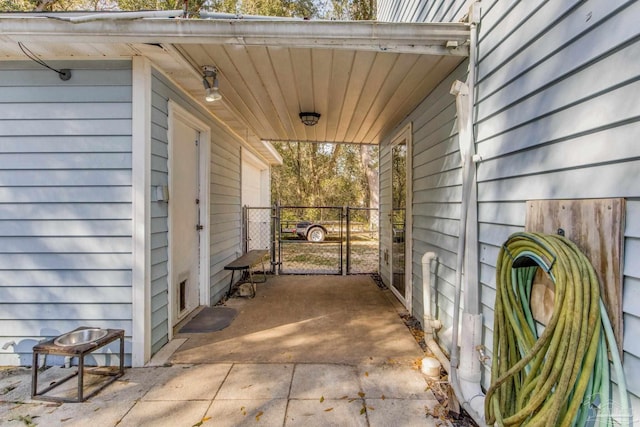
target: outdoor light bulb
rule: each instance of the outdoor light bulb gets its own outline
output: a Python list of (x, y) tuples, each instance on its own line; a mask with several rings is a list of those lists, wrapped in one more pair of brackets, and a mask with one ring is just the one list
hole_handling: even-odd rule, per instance
[(207, 88), (206, 91), (205, 96), (205, 100), (208, 102), (214, 102), (220, 100), (222, 97), (217, 87), (212, 87), (214, 88)]

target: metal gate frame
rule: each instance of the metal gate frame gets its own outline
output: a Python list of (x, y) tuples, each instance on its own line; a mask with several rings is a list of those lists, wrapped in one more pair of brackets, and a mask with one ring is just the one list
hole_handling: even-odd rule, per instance
[[(271, 207), (243, 207), (243, 249), (244, 253), (252, 249), (266, 249), (270, 250), (271, 272), (275, 274), (333, 274), (337, 275), (358, 274), (369, 274), (376, 273), (379, 265), (379, 229), (368, 231), (377, 235), (377, 239), (375, 271), (369, 271), (353, 272), (354, 264), (352, 255), (353, 245), (353, 217), (356, 212), (372, 211), (377, 213), (377, 209), (358, 207), (315, 206), (285, 206), (275, 205)], [(283, 231), (282, 211), (289, 209), (303, 210), (308, 209), (331, 210), (338, 213), (337, 220), (333, 220), (333, 233), (338, 235), (337, 242), (317, 243), (291, 239), (291, 227), (288, 227), (288, 233)], [(310, 269), (303, 272), (287, 272), (283, 268), (283, 245), (299, 244), (306, 245), (328, 245), (337, 243), (337, 262), (335, 271), (317, 270)], [(264, 220), (268, 217), (270, 223), (269, 230), (268, 244), (263, 234), (266, 229)], [(260, 223), (259, 230), (262, 234), (255, 237), (255, 222)], [(299, 223), (302, 219), (288, 220), (289, 223)], [(262, 221), (256, 221), (255, 216), (260, 216)], [(330, 221), (324, 221), (324, 226)], [(259, 240), (258, 246), (254, 245)], [(317, 221), (319, 225), (323, 221)]]

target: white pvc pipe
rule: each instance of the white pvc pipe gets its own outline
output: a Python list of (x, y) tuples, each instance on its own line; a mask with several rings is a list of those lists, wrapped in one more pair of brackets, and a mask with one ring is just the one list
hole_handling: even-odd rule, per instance
[(433, 252), (428, 252), (423, 255), (422, 260), (423, 293), (423, 329), (425, 336), (425, 342), (427, 342), (431, 339), (433, 339), (434, 330), (440, 329), (441, 325), (440, 321), (434, 320), (431, 311), (431, 276), (432, 272), (431, 267), (431, 262), (436, 259), (436, 254)]
[[(451, 93), (456, 96), (456, 103), (459, 127), (459, 140), (462, 165), (462, 195), (455, 284), (454, 309), (452, 327), (452, 336), (449, 378), (451, 386), (461, 405), (479, 426), (484, 426), (484, 394), (480, 386), (481, 374), (481, 366), (476, 349), (482, 342), (482, 316), (479, 312), (479, 300), (477, 268), (474, 264), (478, 262), (477, 247), (477, 195), (475, 189), (475, 141), (473, 129), (477, 32), (477, 23), (480, 17), (478, 2), (471, 5), (469, 16), (470, 28), (469, 70), (467, 84), (456, 81), (452, 87)], [(463, 315), (464, 325), (459, 349), (457, 344), (460, 325), (460, 307), (462, 288), (462, 273), (464, 267), (466, 288), (465, 306)], [(435, 342), (428, 344), (429, 348), (434, 347)]]
[(121, 20), (128, 20), (150, 18), (171, 18), (183, 15), (183, 10), (168, 10), (164, 11), (141, 11), (96, 13), (87, 15), (66, 17), (55, 17), (55, 19), (76, 23), (81, 23), (94, 21)]
[(216, 12), (200, 11), (199, 14), (201, 19), (211, 19), (234, 20), (265, 20), (272, 21), (276, 20), (281, 21), (300, 21), (304, 20), (303, 18), (283, 17), (270, 16), (258, 15), (248, 15), (228, 13)]
[[(484, 426), (484, 394), (480, 387), (479, 367), (472, 366), (464, 370), (466, 375), (470, 372), (477, 372), (478, 375), (467, 378), (459, 378), (456, 369), (447, 358), (434, 338), (434, 326), (437, 330), (440, 326), (440, 321), (432, 319), (431, 306), (431, 279), (433, 272), (431, 265), (437, 255), (433, 252), (426, 252), (422, 258), (423, 302), (423, 327), (425, 335), (425, 343), (435, 357), (449, 374), (449, 381), (456, 396), (461, 405), (469, 414), (479, 426)], [(465, 314), (464, 322), (472, 331), (471, 341), (481, 338), (482, 324), (481, 316)], [(477, 360), (479, 366), (479, 359), (475, 355), (475, 347), (463, 344), (463, 366), (468, 363), (474, 364), (473, 360)], [(456, 348), (456, 344), (451, 347)]]

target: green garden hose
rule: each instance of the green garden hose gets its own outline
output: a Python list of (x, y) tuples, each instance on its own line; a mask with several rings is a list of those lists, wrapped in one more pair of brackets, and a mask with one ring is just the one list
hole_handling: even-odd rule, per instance
[[(515, 233), (505, 242), (498, 257), (496, 271), (496, 298), (494, 316), (494, 334), (491, 382), (485, 401), (485, 415), (487, 423), (508, 426), (583, 426), (588, 419), (595, 420), (597, 425), (611, 425), (614, 415), (618, 423), (628, 424), (631, 417), (620, 359), (607, 314), (601, 301), (598, 279), (588, 259), (572, 242), (561, 236), (532, 233)], [(534, 278), (538, 268), (543, 268), (555, 285), (553, 314), (540, 336), (531, 312), (530, 301)], [(609, 365), (607, 346), (612, 357), (620, 394), (616, 415), (611, 412)]]

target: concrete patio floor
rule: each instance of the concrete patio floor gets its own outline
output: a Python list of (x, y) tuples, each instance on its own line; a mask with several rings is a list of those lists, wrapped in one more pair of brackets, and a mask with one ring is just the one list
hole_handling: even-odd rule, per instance
[[(30, 371), (24, 368), (0, 378), (0, 425), (5, 426), (186, 426), (423, 426), (448, 425), (447, 421), (429, 416), (439, 404), (417, 366), (424, 354), (399, 316), (402, 309), (388, 290), (380, 290), (369, 276), (281, 276), (271, 278), (259, 287), (255, 299), (232, 298), (225, 305), (238, 309), (238, 315), (229, 328), (216, 332), (178, 335), (152, 362), (155, 366), (127, 369), (124, 376), (84, 403), (53, 403), (30, 399)], [(54, 367), (42, 372), (41, 385), (59, 378), (68, 368)], [(61, 394), (73, 389), (74, 380), (70, 386), (60, 386)], [(87, 388), (91, 387), (94, 376), (88, 376)]]
[(390, 362), (410, 364), (422, 358), (423, 352), (398, 315), (404, 309), (389, 290), (381, 290), (369, 275), (345, 276), (271, 276), (265, 284), (259, 284), (255, 299), (231, 298), (224, 305), (238, 310), (238, 316), (228, 328), (213, 333), (177, 334), (175, 338), (188, 338), (171, 358), (172, 363), (255, 362), (286, 363), (351, 363)]

